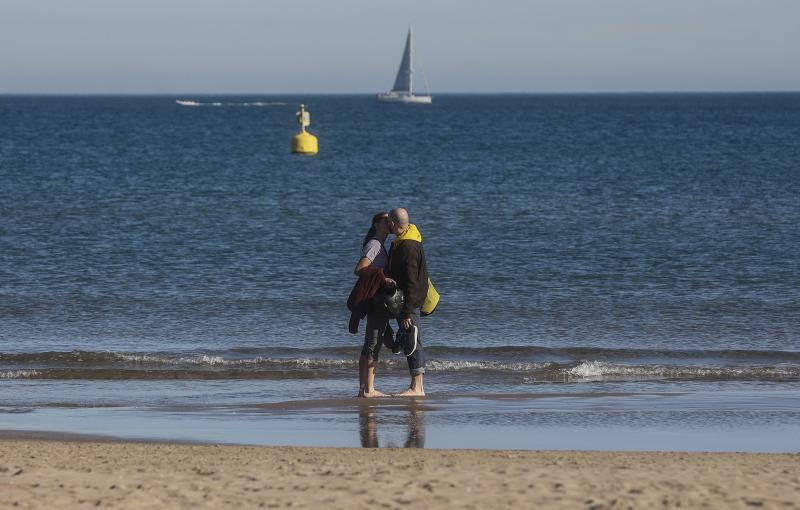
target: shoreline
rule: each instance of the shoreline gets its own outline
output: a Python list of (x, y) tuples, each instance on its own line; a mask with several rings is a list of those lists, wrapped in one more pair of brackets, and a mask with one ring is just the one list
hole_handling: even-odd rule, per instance
[(77, 433), (81, 441), (108, 441), (312, 447), (394, 447), (403, 445), (440, 449), (520, 450), (533, 451), (616, 451), (798, 453), (800, 449), (797, 439), (800, 426), (788, 408), (799, 400), (795, 392), (764, 393), (618, 392), (607, 391), (571, 393), (450, 393), (419, 399), (394, 397), (377, 399), (325, 398), (233, 403), (225, 405), (187, 405), (183, 402), (157, 406), (0, 406), (0, 438), (64, 440)]
[(732, 453), (548, 451), (272, 447), (105, 440), (70, 435), (59, 439), (38, 437), (14, 438), (5, 432), (0, 437), (0, 507), (31, 508), (61, 507), (172, 508), (198, 507), (205, 508), (313, 508), (396, 508), (422, 504), (427, 508), (503, 508), (535, 506), (546, 508), (693, 508), (705, 506), (720, 508), (800, 508), (800, 454)]
[(96, 434), (90, 434), (44, 430), (0, 429), (0, 443), (15, 441), (21, 442), (26, 441), (61, 442), (112, 444), (118, 443), (135, 444), (162, 444), (185, 445), (224, 445), (238, 446), (238, 443), (221, 443), (165, 438), (143, 438)]

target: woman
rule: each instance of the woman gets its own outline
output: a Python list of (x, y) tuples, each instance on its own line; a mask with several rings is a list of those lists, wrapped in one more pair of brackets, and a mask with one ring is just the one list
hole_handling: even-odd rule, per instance
[[(375, 373), (383, 337), (387, 332), (388, 325), (388, 319), (379, 317), (367, 312), (365, 338), (359, 361), (359, 397), (380, 397), (386, 395), (374, 388)], [(388, 212), (382, 212), (374, 215), (371, 226), (362, 243), (362, 254), (353, 272), (357, 275), (365, 268), (378, 269), (384, 270), (388, 264), (388, 253), (383, 245), (389, 233)], [(393, 280), (386, 278), (383, 284), (390, 285), (394, 284)]]

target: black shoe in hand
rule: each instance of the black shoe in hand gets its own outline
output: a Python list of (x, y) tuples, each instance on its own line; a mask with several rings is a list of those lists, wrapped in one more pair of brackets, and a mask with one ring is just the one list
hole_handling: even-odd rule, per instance
[(417, 345), (418, 329), (416, 325), (413, 325), (407, 330), (402, 329), (398, 330), (395, 340), (394, 348), (391, 350), (398, 355), (401, 349), (405, 356), (410, 356), (417, 350)]
[(394, 352), (395, 341), (394, 338), (394, 331), (388, 323), (383, 335), (382, 340), (383, 345), (388, 349), (392, 350)]
[(392, 344), (391, 350), (394, 355), (397, 355), (403, 352), (403, 344), (402, 339), (404, 336), (404, 330), (398, 330), (396, 335), (393, 341), (393, 346)]

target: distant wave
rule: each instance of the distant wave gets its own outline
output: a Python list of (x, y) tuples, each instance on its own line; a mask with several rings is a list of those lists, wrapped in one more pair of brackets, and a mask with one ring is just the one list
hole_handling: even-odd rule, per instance
[(278, 106), (285, 106), (289, 104), (285, 102), (264, 102), (260, 101), (248, 102), (200, 102), (192, 100), (182, 99), (176, 99), (176, 104), (183, 106), (190, 106), (194, 107), (207, 106), (213, 106), (217, 107), (226, 106), (244, 106), (242, 107), (251, 106), (259, 107)]
[[(654, 359), (683, 361), (700, 360), (717, 360), (725, 362), (740, 362), (745, 363), (771, 361), (800, 363), (800, 351), (768, 350), (717, 350), (687, 349), (679, 350), (653, 349), (607, 348), (584, 346), (560, 347), (534, 346), (501, 346), (479, 347), (441, 346), (425, 346), (425, 352), (438, 357), (461, 359), (494, 360), (559, 361), (596, 359), (597, 360), (650, 360)], [(359, 349), (354, 346), (299, 348), (285, 347), (250, 347), (232, 348), (217, 354), (226, 355), (273, 356), (327, 356), (331, 355), (350, 356)]]
[(235, 380), (239, 379), (254, 380), (327, 379), (333, 375), (323, 370), (239, 370), (233, 369), (219, 370), (175, 369), (169, 370), (102, 368), (72, 368), (70, 369), (54, 369), (7, 371), (0, 371), (0, 378), (11, 379), (79, 380)]
[(87, 351), (76, 350), (67, 352), (47, 352), (0, 354), (0, 365), (5, 364), (67, 367), (72, 366), (88, 367), (93, 366), (139, 366), (206, 367), (211, 368), (234, 367), (245, 368), (255, 366), (297, 367), (348, 367), (356, 365), (356, 361), (352, 359), (339, 359), (304, 357), (272, 357), (264, 356), (227, 358), (223, 355), (182, 353), (134, 353), (103, 351)]
[(684, 350), (609, 348), (581, 346), (571, 347), (521, 346), (472, 347), (435, 347), (426, 347), (426, 352), (455, 356), (501, 359), (505, 358), (539, 360), (585, 360), (589, 359), (602, 360), (669, 360), (680, 361), (703, 360), (717, 360), (725, 362), (741, 362), (745, 363), (770, 361), (793, 362), (800, 362), (800, 351), (764, 350), (720, 350), (688, 349)]
[[(546, 382), (580, 382), (634, 380), (735, 380), (800, 381), (800, 354), (795, 352), (767, 351), (750, 352), (742, 351), (705, 351), (691, 352), (637, 351), (613, 350), (618, 359), (611, 361), (609, 350), (588, 348), (558, 349), (559, 356), (582, 355), (571, 359), (541, 360), (532, 359), (542, 356), (542, 349), (552, 357), (558, 357), (548, 348), (535, 347), (463, 348), (454, 349), (438, 346), (426, 348), (429, 359), (427, 367), (431, 371), (479, 380), (489, 377), (508, 380), (510, 384)], [(86, 351), (16, 353), (0, 354), (0, 379), (130, 379), (135, 380), (186, 379), (308, 379), (352, 377), (357, 364), (357, 349), (348, 347), (332, 347), (316, 349), (270, 348), (256, 349), (250, 348), (232, 349), (221, 352), (132, 352)], [(388, 354), (382, 358), (380, 365), (399, 370), (405, 368), (405, 358)], [(588, 352), (605, 356), (584, 357)], [(662, 358), (655, 363), (651, 358)]]
[[(800, 351), (760, 350), (661, 350), (583, 347), (512, 346), (478, 347), (425, 346), (426, 353), (438, 359), (474, 361), (529, 362), (552, 362), (565, 363), (592, 360), (615, 362), (663, 363), (743, 364), (800, 363)], [(117, 362), (170, 364), (226, 365), (235, 364), (261, 364), (284, 361), (288, 358), (295, 359), (299, 363), (313, 363), (334, 357), (352, 361), (359, 351), (356, 345), (306, 348), (280, 347), (245, 347), (220, 350), (202, 350), (190, 352), (127, 352), (78, 350), (0, 353), (0, 364), (54, 363), (58, 364), (75, 363), (79, 364)]]

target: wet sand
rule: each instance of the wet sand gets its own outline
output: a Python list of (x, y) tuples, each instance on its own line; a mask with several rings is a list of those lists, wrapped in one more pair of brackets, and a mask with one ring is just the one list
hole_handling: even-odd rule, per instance
[(319, 448), (228, 446), (101, 441), (96, 438), (62, 437), (56, 440), (20, 434), (0, 438), (0, 507), (5, 508), (295, 508), (571, 508), (601, 509), (608, 508), (800, 508), (800, 454), (605, 452), (545, 452), (527, 451)]

